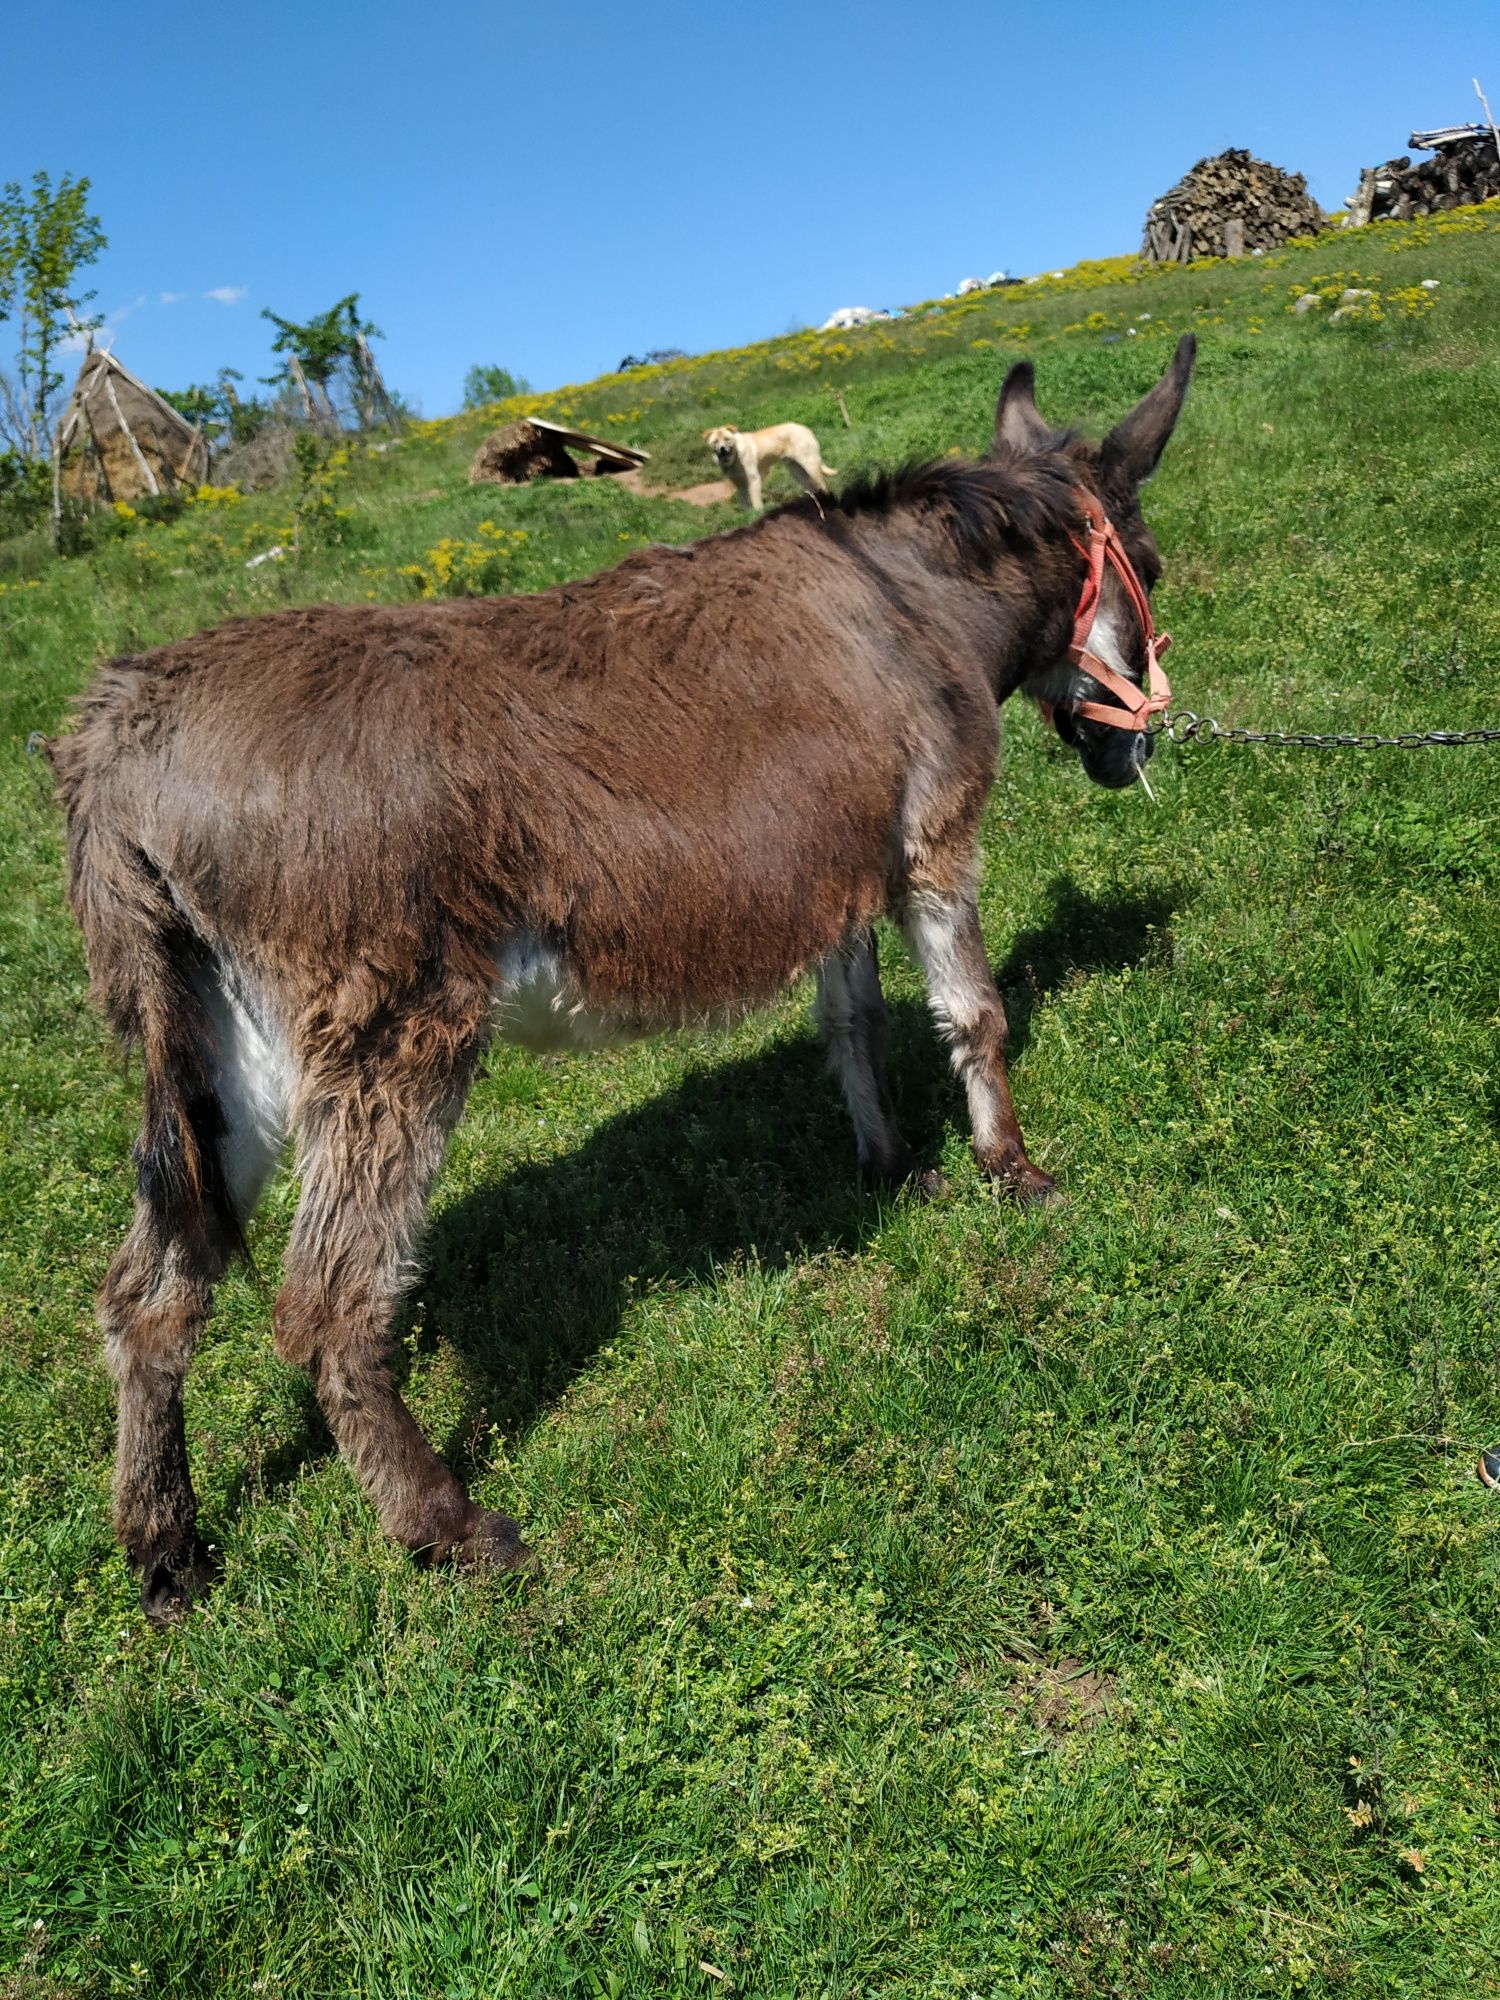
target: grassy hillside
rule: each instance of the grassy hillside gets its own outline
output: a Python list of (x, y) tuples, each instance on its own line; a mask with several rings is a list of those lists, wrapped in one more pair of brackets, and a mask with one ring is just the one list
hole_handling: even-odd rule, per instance
[[(856, 1186), (851, 1137), (799, 998), (743, 1027), (566, 1063), (495, 1053), (440, 1181), (425, 1273), (402, 1323), (403, 1369), (416, 1414), (488, 1503), (523, 1517), (545, 1573), (525, 1595), (417, 1571), (380, 1539), (299, 1378), (272, 1357), (268, 1307), (295, 1189), (273, 1187), (253, 1238), (260, 1273), (231, 1276), (188, 1388), (194, 1474), (225, 1573), (208, 1607), (168, 1638), (145, 1627), (108, 1528), (112, 1403), (91, 1324), (91, 1294), (127, 1221), (137, 1092), (88, 1010), (44, 773), (21, 753), (103, 658), (247, 609), (455, 588), (530, 589), (734, 518), (591, 483), (504, 492), (464, 484), (480, 417), (325, 467), (300, 495), (206, 496), (170, 523), (118, 518), (65, 563), (31, 540), (0, 545), (0, 1038), (0, 1430), (0, 1995), (545, 1996), (1411, 1996), (1495, 1990), (1500, 1951), (1500, 1677), (1493, 1629), (1500, 1539), (1472, 1459), (1500, 1430), (1500, 918), (1495, 751), (1331, 754), (1167, 747), (1152, 765), (1159, 801), (1095, 791), (1030, 710), (1012, 709), (987, 829), (984, 918), (1014, 1026), (1016, 1102), (1034, 1155), (1068, 1192), (1056, 1211), (1018, 1215), (980, 1182), (917, 981), (890, 947), (896, 1096), (909, 1137), (950, 1182), (940, 1201), (879, 1203)], [(804, 418), (839, 467), (982, 444), (1007, 361), (1033, 353), (1044, 411), (1097, 429), (1147, 387), (1185, 326), (1202, 334), (1199, 381), (1147, 504), (1168, 564), (1158, 600), (1182, 704), (1263, 725), (1373, 729), (1500, 723), (1500, 215), (1491, 210), (1328, 239), (1278, 258), (1137, 277), (1124, 260), (844, 337), (805, 335), (517, 403), (636, 438), (665, 485), (708, 477), (704, 425)], [(1297, 288), (1377, 292), (1355, 320), (1289, 310)], [(298, 559), (243, 565), (293, 535)]]

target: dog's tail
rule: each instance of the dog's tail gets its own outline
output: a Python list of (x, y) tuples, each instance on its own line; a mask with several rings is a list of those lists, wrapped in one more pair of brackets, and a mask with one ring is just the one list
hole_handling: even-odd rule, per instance
[(838, 476), (838, 469), (827, 465), (826, 463), (820, 461), (820, 465), (822, 477), (825, 482), (833, 477)]

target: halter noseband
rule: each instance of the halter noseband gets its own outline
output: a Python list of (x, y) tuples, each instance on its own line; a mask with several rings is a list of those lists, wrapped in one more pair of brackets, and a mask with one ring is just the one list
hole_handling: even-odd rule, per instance
[[(1088, 567), (1075, 614), (1067, 657), (1071, 663), (1083, 668), (1091, 679), (1116, 697), (1119, 704), (1085, 700), (1065, 704), (1072, 715), (1134, 732), (1145, 731), (1152, 717), (1166, 710), (1172, 691), (1159, 662), (1171, 643), (1169, 634), (1156, 632), (1148, 599), (1119, 534), (1098, 499), (1080, 487), (1076, 496), (1089, 527), (1087, 544), (1071, 538)], [(1140, 624), (1147, 658), (1146, 686), (1139, 687), (1088, 650), (1086, 643), (1098, 613), (1106, 563), (1114, 568)], [(1044, 717), (1051, 723), (1056, 703), (1040, 702)]]

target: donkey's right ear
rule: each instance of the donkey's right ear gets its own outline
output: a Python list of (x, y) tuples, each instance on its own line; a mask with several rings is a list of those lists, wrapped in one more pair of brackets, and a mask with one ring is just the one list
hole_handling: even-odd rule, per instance
[(998, 400), (995, 423), (995, 445), (1026, 451), (1037, 451), (1050, 441), (1051, 431), (1038, 412), (1034, 399), (1035, 369), (1029, 359), (1015, 363), (1005, 377)]

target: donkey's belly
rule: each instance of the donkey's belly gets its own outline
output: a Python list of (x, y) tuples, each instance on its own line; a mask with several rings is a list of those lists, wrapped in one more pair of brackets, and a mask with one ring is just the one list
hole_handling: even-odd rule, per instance
[(640, 1017), (626, 1009), (600, 1011), (587, 1005), (571, 972), (556, 950), (525, 931), (507, 940), (497, 953), (497, 982), (493, 1019), (499, 1037), (542, 1054), (603, 1048), (640, 1038), (672, 1023)]

